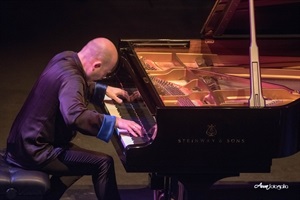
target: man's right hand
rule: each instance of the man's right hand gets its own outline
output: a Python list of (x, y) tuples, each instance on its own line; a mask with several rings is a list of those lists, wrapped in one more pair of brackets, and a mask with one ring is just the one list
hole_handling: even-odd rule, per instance
[(131, 135), (135, 137), (139, 137), (143, 136), (142, 127), (140, 125), (133, 121), (120, 118), (121, 117), (116, 117), (116, 121), (115, 126), (120, 129), (124, 129), (128, 131), (130, 134)]

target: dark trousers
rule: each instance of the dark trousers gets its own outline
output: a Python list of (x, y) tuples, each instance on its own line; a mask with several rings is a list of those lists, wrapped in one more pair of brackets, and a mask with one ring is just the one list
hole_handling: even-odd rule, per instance
[(48, 194), (46, 199), (53, 200), (59, 200), (66, 190), (81, 177), (84, 175), (91, 175), (96, 195), (99, 200), (119, 200), (120, 198), (116, 182), (114, 167), (114, 162), (111, 156), (98, 152), (91, 151), (80, 148), (74, 145), (69, 149), (66, 150), (61, 154), (54, 160), (44, 167), (42, 170), (50, 174), (51, 174), (51, 188)]

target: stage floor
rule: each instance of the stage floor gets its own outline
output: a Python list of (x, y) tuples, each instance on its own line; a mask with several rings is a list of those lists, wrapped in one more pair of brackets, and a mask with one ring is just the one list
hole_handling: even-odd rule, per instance
[[(208, 198), (204, 200), (284, 200), (300, 200), (300, 195), (299, 189), (300, 187), (300, 183), (276, 183), (272, 182), (268, 183), (257, 183), (235, 182), (226, 182), (222, 183), (219, 183), (211, 187)], [(119, 186), (120, 195), (122, 200), (154, 200), (154, 191), (148, 187), (136, 186)], [(75, 185), (68, 190), (60, 200), (97, 200), (92, 186), (81, 186)], [(178, 199), (183, 200), (184, 197), (175, 197), (171, 200), (176, 200)], [(264, 188), (262, 186), (270, 186), (270, 189)], [(283, 185), (282, 189), (278, 188)], [(275, 186), (278, 189), (274, 189)]]

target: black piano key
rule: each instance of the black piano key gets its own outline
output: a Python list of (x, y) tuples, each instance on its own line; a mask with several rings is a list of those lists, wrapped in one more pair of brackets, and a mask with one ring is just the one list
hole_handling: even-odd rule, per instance
[(145, 143), (149, 141), (149, 138), (147, 137), (132, 137), (132, 139), (135, 145), (136, 144), (141, 144)]

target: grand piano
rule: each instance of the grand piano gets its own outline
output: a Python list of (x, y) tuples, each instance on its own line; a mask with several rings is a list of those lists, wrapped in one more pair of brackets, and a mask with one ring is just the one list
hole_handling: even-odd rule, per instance
[[(115, 74), (108, 79), (107, 83), (127, 90), (132, 96), (132, 100), (117, 106), (111, 99), (105, 99), (103, 108), (107, 113), (136, 121), (143, 127), (145, 136), (141, 138), (132, 138), (122, 130), (115, 130), (112, 142), (127, 172), (145, 172), (150, 174), (151, 185), (156, 189), (164, 189), (163, 199), (171, 199), (171, 187), (173, 179), (184, 185), (186, 199), (205, 199), (207, 191), (214, 182), (224, 177), (237, 176), (241, 173), (269, 173), (273, 159), (289, 156), (299, 152), (300, 145), (300, 33), (298, 24), (300, 3), (295, 0), (255, 0), (253, 5), (247, 0), (217, 0), (211, 6), (210, 12), (201, 31), (201, 36), (197, 39), (121, 39), (119, 43), (120, 60)], [(251, 15), (251, 4), (255, 10), (255, 16)], [(268, 16), (277, 12), (275, 19)], [(253, 27), (256, 32), (252, 35)]]

